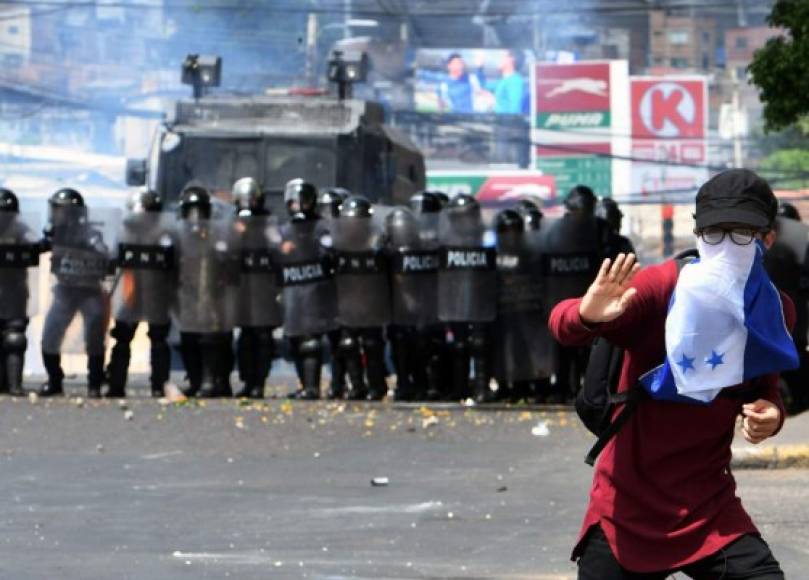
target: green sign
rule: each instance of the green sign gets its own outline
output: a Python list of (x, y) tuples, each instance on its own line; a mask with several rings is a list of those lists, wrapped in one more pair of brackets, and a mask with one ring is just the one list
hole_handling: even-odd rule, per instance
[(610, 127), (611, 117), (609, 111), (594, 111), (592, 112), (541, 112), (537, 114), (536, 121), (536, 127), (543, 129), (551, 130), (566, 131), (580, 129), (605, 128)]
[(432, 175), (428, 172), (427, 179), (427, 188), (442, 191), (451, 197), (460, 194), (476, 195), (482, 186), (488, 179), (488, 175), (474, 174)]
[(585, 184), (591, 187), (598, 196), (611, 195), (612, 179), (612, 164), (610, 158), (590, 155), (582, 156), (558, 156), (538, 157), (537, 162), (537, 168), (547, 174), (552, 175), (556, 178), (558, 196), (563, 198), (572, 187), (578, 184)]

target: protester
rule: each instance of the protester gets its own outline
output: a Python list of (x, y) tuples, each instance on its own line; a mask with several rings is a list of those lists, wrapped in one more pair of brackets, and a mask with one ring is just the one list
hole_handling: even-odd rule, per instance
[(768, 184), (751, 171), (736, 169), (719, 174), (701, 187), (696, 198), (696, 240), (701, 259), (678, 270), (674, 260), (640, 270), (631, 253), (606, 261), (584, 297), (564, 300), (551, 312), (549, 328), (562, 344), (583, 345), (600, 336), (625, 349), (619, 392), (625, 392), (640, 379), (648, 395), (604, 449), (595, 469), (590, 502), (573, 556), (578, 562), (580, 579), (665, 578), (676, 570), (694, 578), (784, 578), (779, 565), (735, 494), (735, 481), (730, 471), (731, 447), (737, 415), (743, 415), (743, 435), (750, 443), (759, 443), (780, 430), (785, 414), (778, 388), (778, 372), (795, 367), (798, 357), (787, 330), (795, 321), (793, 302), (773, 289), (761, 262), (764, 250), (773, 244), (777, 202)]

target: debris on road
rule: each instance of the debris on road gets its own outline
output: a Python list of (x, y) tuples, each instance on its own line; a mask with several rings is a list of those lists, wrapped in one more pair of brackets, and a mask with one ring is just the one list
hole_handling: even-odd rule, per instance
[(371, 485), (374, 487), (381, 487), (388, 486), (389, 484), (389, 478), (387, 477), (376, 477), (371, 480)]
[(550, 433), (547, 423), (544, 421), (540, 421), (532, 428), (531, 432), (533, 436), (538, 437), (547, 437)]

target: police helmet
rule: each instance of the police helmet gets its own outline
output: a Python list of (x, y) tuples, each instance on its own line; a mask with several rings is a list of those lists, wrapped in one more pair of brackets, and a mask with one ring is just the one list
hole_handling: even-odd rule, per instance
[(802, 221), (800, 215), (796, 207), (792, 204), (788, 202), (783, 201), (779, 201), (777, 213), (778, 216), (784, 218), (798, 221)]
[(458, 194), (451, 199), (448, 205), (448, 208), (453, 210), (470, 209), (479, 209), (479, 204), (473, 195), (465, 194)]
[(207, 189), (200, 185), (190, 185), (185, 188), (181, 195), (179, 205), (180, 215), (182, 219), (187, 219), (192, 213), (196, 209), (197, 217), (204, 219), (209, 219), (211, 215), (212, 209), (211, 196)]
[(251, 177), (245, 177), (238, 180), (233, 184), (232, 193), (234, 199), (234, 203), (238, 211), (244, 211), (256, 214), (265, 213), (265, 196), (257, 180)]
[(308, 215), (314, 212), (317, 204), (318, 194), (316, 187), (312, 184), (300, 178), (296, 178), (286, 183), (284, 194), (284, 200), (290, 213), (294, 214), (300, 212)]
[(318, 200), (318, 212), (321, 217), (329, 217), (334, 218), (339, 216), (340, 206), (351, 194), (347, 189), (339, 187), (331, 187), (321, 191)]
[(56, 191), (49, 199), (49, 203), (52, 207), (56, 206), (63, 207), (68, 206), (85, 207), (84, 199), (80, 193), (74, 189), (70, 188), (63, 188)]
[(396, 248), (401, 249), (412, 245), (419, 240), (419, 225), (418, 221), (411, 211), (403, 207), (397, 207), (388, 214), (386, 218), (386, 231), (392, 245)]
[(342, 203), (340, 210), (340, 217), (361, 218), (367, 218), (371, 217), (373, 213), (372, 206), (369, 200), (361, 196), (351, 196)]
[(450, 200), (449, 196), (445, 193), (441, 191), (433, 191), (432, 193), (437, 196), (440, 202), (442, 209), (448, 206)]
[(19, 213), (19, 202), (17, 197), (12, 190), (4, 188), (0, 188), (0, 212), (15, 213)]
[(495, 218), (495, 229), (498, 234), (510, 233), (515, 234), (524, 232), (525, 227), (522, 215), (516, 209), (506, 209), (499, 211)]
[(596, 217), (602, 218), (609, 224), (612, 229), (616, 231), (620, 230), (623, 215), (617, 203), (612, 198), (601, 198), (598, 202), (595, 211)]
[(162, 199), (158, 193), (152, 190), (145, 190), (136, 194), (133, 198), (133, 211), (158, 212), (162, 211), (163, 207)]
[(514, 209), (520, 214), (523, 220), (526, 230), (534, 230), (539, 229), (541, 222), (544, 215), (539, 206), (530, 200), (525, 199), (518, 202)]
[(570, 191), (564, 203), (565, 207), (569, 212), (592, 216), (594, 214), (596, 202), (596, 197), (592, 189), (585, 185), (575, 185)]
[(434, 213), (438, 212), (442, 209), (443, 205), (439, 196), (437, 193), (430, 191), (422, 191), (411, 196), (409, 203), (410, 207), (414, 212), (421, 213)]

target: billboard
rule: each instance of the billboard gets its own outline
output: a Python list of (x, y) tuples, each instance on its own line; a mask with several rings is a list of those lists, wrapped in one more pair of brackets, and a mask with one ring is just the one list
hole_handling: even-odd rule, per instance
[(707, 83), (705, 77), (697, 76), (632, 77), (630, 81), (632, 132), (632, 180), (631, 197), (649, 200), (674, 201), (679, 197), (693, 197), (701, 184), (709, 178), (707, 136), (708, 106)]
[(628, 65), (626, 61), (582, 61), (574, 63), (537, 63), (533, 68), (532, 88), (533, 166), (545, 173), (554, 175), (561, 196), (575, 184), (588, 184), (599, 195), (609, 196), (629, 188), (629, 163), (624, 157), (629, 156), (629, 110)]
[(497, 49), (449, 49), (420, 49), (416, 52), (415, 65), (414, 107), (416, 111), (468, 114), (486, 113), (528, 115), (530, 108), (527, 59), (523, 52)]

